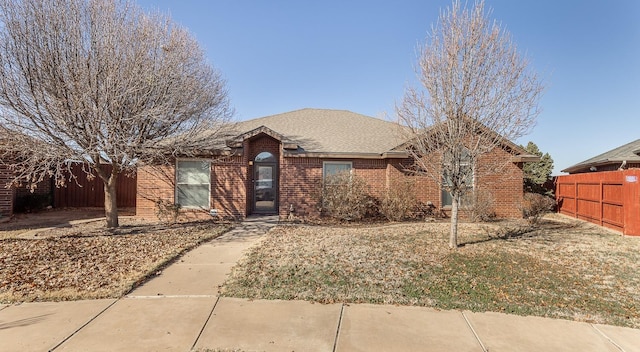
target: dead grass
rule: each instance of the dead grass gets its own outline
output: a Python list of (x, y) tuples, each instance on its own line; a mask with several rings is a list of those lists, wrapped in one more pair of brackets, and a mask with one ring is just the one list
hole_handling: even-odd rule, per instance
[(274, 230), (236, 266), (223, 291), (224, 296), (273, 299), (298, 299), (329, 303), (337, 302), (374, 303), (427, 306), (445, 309), (468, 309), (474, 311), (494, 311), (525, 315), (533, 315), (634, 327), (640, 327), (640, 273), (637, 269), (640, 258), (640, 238), (626, 237), (595, 226), (557, 216), (553, 216), (542, 221), (540, 228), (531, 231), (523, 223), (509, 222), (486, 224), (460, 224), (460, 241), (464, 245), (456, 251), (447, 250), (448, 223), (417, 223), (363, 227), (281, 227)]
[(122, 227), (112, 232), (105, 229), (104, 221), (99, 221), (60, 228), (50, 229), (27, 238), (17, 230), (10, 230), (18, 233), (11, 236), (6, 231), (4, 238), (0, 240), (0, 302), (5, 303), (27, 301), (49, 301), (97, 298), (113, 298), (120, 297), (142, 282), (160, 268), (187, 250), (206, 240), (214, 238), (226, 231), (229, 227), (208, 222), (187, 223), (170, 226), (157, 223), (148, 223), (133, 219), (121, 220)]

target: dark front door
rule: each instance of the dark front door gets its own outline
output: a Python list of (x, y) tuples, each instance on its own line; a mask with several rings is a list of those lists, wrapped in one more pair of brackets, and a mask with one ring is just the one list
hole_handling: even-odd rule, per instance
[(277, 213), (277, 195), (278, 191), (277, 184), (277, 164), (271, 163), (267, 163), (255, 162), (254, 167), (254, 179), (253, 183), (254, 187), (254, 213)]

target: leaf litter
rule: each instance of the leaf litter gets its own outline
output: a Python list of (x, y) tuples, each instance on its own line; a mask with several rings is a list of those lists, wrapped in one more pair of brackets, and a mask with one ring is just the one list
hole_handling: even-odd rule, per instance
[(538, 228), (530, 228), (524, 222), (508, 221), (481, 224), (461, 223), (459, 229), (460, 249), (452, 251), (447, 248), (449, 223), (414, 223), (366, 226), (282, 226), (273, 230), (237, 264), (222, 290), (222, 295), (260, 299), (298, 299), (326, 303), (370, 303), (426, 306), (444, 309), (464, 309), (550, 317), (640, 328), (640, 273), (637, 269), (640, 258), (640, 238), (624, 236), (596, 226), (556, 215), (546, 217)]
[(106, 229), (103, 221), (99, 221), (71, 226), (71, 227), (50, 229), (29, 239), (12, 237), (0, 239), (0, 302), (7, 303), (30, 301), (48, 301), (120, 297), (144, 281), (161, 267), (186, 251), (209, 239), (215, 238), (224, 232), (228, 227), (207, 222), (197, 222), (169, 225), (146, 223), (127, 219), (121, 228), (111, 231)]

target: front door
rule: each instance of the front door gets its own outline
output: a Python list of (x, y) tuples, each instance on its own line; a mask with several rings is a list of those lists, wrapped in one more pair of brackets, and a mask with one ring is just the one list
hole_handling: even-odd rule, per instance
[(277, 164), (273, 163), (269, 163), (255, 162), (254, 165), (254, 213), (277, 213)]

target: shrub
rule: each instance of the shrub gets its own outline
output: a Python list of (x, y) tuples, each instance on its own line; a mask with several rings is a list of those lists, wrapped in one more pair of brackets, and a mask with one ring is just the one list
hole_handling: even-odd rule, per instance
[(547, 196), (536, 193), (525, 193), (524, 197), (523, 208), (523, 217), (532, 225), (537, 225), (542, 217), (549, 212), (554, 209), (555, 205), (555, 200)]
[(168, 224), (172, 224), (176, 223), (180, 213), (181, 206), (172, 202), (160, 199), (155, 201), (156, 208), (155, 211), (156, 215), (159, 220)]
[(415, 183), (407, 179), (403, 179), (399, 180), (394, 180), (390, 185), (380, 205), (380, 213), (390, 221), (399, 221), (414, 217), (418, 204), (414, 191)]
[(375, 203), (373, 198), (369, 195), (367, 182), (362, 178), (356, 175), (352, 175), (348, 172), (344, 172), (326, 177), (320, 186), (320, 198), (319, 203), (322, 214), (329, 216), (342, 221), (358, 221), (375, 212)]
[(465, 197), (461, 209), (466, 213), (470, 220), (474, 222), (483, 221), (488, 221), (495, 218), (495, 199), (490, 191), (480, 188), (476, 188)]

